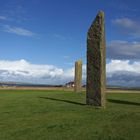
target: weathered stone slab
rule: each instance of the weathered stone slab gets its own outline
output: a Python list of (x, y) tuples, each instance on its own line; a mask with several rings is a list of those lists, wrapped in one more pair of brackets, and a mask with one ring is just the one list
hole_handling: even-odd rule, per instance
[(75, 85), (74, 90), (76, 92), (80, 92), (82, 87), (82, 60), (79, 60), (75, 62), (75, 77), (74, 81)]
[(86, 102), (88, 105), (99, 106), (105, 107), (106, 98), (105, 94), (106, 82), (106, 72), (105, 68), (106, 64), (106, 58), (105, 51), (106, 53), (105, 39), (105, 35), (104, 16), (104, 12), (100, 11), (96, 17), (94, 21), (89, 29), (87, 39), (87, 74), (86, 93)]

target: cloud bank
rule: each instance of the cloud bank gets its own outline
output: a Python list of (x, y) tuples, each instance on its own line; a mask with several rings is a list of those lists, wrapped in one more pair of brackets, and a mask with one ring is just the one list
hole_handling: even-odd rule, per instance
[(71, 80), (74, 75), (73, 74), (74, 69), (72, 68), (64, 71), (63, 69), (55, 67), (56, 66), (50, 65), (40, 65), (32, 64), (23, 59), (22, 60), (14, 61), (10, 61), (0, 60), (0, 77), (1, 81), (11, 81), (24, 82), (46, 84), (61, 84), (67, 81)]
[(122, 34), (131, 36), (135, 38), (140, 38), (140, 27), (139, 26), (140, 22), (139, 21), (133, 20), (129, 18), (120, 18), (112, 20), (112, 23), (118, 27), (119, 32)]
[(139, 59), (140, 61), (140, 42), (131, 42), (120, 40), (116, 40), (109, 42), (109, 43), (107, 47), (107, 58), (112, 59)]
[(132, 63), (128, 60), (111, 60), (110, 63), (108, 63), (106, 67), (107, 73), (107, 84), (110, 85), (119, 86), (136, 87), (140, 87), (140, 61), (136, 61)]
[[(51, 65), (41, 65), (29, 63), (29, 62), (23, 59), (22, 60), (12, 61), (10, 61), (0, 60), (0, 80), (3, 81), (9, 81), (24, 82), (28, 83), (47, 84), (65, 84), (65, 83), (73, 80), (74, 78), (74, 68), (65, 69), (59, 68), (55, 66)], [(113, 85), (137, 87), (140, 86), (140, 61), (137, 61), (132, 63), (131, 64), (129, 60), (112, 60), (106, 65), (107, 77), (107, 81), (108, 85)], [(84, 65), (83, 68), (83, 83), (85, 83), (86, 79), (86, 65)]]

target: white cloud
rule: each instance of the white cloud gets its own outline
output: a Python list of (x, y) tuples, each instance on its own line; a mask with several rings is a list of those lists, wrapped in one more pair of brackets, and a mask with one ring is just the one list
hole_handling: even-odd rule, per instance
[(27, 60), (10, 61), (0, 60), (0, 79), (4, 81), (12, 81), (29, 82), (38, 83), (55, 84), (61, 84), (67, 81), (72, 80), (74, 75), (73, 72), (74, 70), (72, 69), (74, 68), (63, 71), (65, 70), (56, 67), (52, 65), (40, 65), (32, 64), (26, 61)]
[(107, 47), (107, 57), (113, 59), (140, 59), (140, 42), (132, 42), (117, 40), (116, 40), (109, 42), (109, 43)]
[(113, 22), (113, 23), (120, 26), (128, 28), (132, 28), (138, 24), (132, 20), (128, 18), (119, 18), (111, 21)]
[(136, 73), (140, 75), (140, 61), (131, 63), (130, 62), (129, 60), (111, 60), (110, 63), (109, 62), (106, 66), (107, 71), (107, 75), (110, 76), (114, 74), (115, 73), (120, 72), (118, 71), (124, 72), (122, 71), (126, 72), (125, 71), (133, 73)]
[(27, 8), (24, 5), (22, 0), (9, 0), (5, 2), (5, 4), (0, 5), (4, 8), (1, 9), (1, 15), (6, 15), (6, 17), (12, 21), (20, 23), (27, 20), (31, 20), (29, 19), (31, 18)]
[(107, 70), (107, 81), (108, 85), (122, 86), (133, 87), (140, 87), (140, 61), (136, 61), (132, 63), (131, 64), (129, 60), (111, 60), (111, 62), (107, 64), (106, 68)]
[(4, 16), (0, 16), (0, 20), (7, 20), (7, 17)]
[(66, 40), (66, 37), (62, 35), (58, 34), (54, 34), (53, 37), (60, 40)]
[(22, 36), (26, 36), (30, 37), (35, 35), (36, 34), (31, 31), (20, 27), (12, 27), (8, 25), (5, 25), (4, 27), (4, 31), (10, 33), (11, 33)]
[(118, 28), (120, 33), (123, 34), (131, 36), (136, 38), (140, 38), (140, 26), (139, 28), (140, 22), (138, 21), (127, 18), (120, 18), (112, 20), (112, 23), (118, 27), (120, 28)]

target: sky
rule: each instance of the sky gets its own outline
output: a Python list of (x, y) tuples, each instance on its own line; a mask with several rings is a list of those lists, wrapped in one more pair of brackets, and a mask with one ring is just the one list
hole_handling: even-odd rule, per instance
[(99, 10), (103, 10), (105, 14), (106, 48), (106, 61), (107, 85), (140, 87), (140, 21), (140, 1), (136, 0), (133, 3), (132, 0), (60, 0), (0, 0), (0, 81), (13, 81), (29, 83), (46, 84), (63, 84), (73, 80), (74, 76), (74, 64), (77, 59), (82, 59), (83, 63), (83, 84), (86, 80), (86, 50), (87, 32), (91, 24), (99, 11)]

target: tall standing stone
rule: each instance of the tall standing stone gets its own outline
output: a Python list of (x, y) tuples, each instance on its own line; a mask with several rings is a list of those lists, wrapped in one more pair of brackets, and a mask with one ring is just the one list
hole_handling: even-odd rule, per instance
[(87, 40), (87, 74), (86, 93), (86, 103), (89, 105), (105, 107), (106, 99), (105, 93), (106, 83), (106, 72), (105, 68), (106, 64), (106, 57), (105, 52), (106, 52), (105, 39), (105, 35), (104, 16), (104, 12), (100, 11), (96, 17), (90, 28), (89, 28)]
[(79, 60), (75, 62), (75, 74), (74, 85), (75, 83), (74, 91), (76, 92), (80, 92), (82, 87), (82, 60)]

